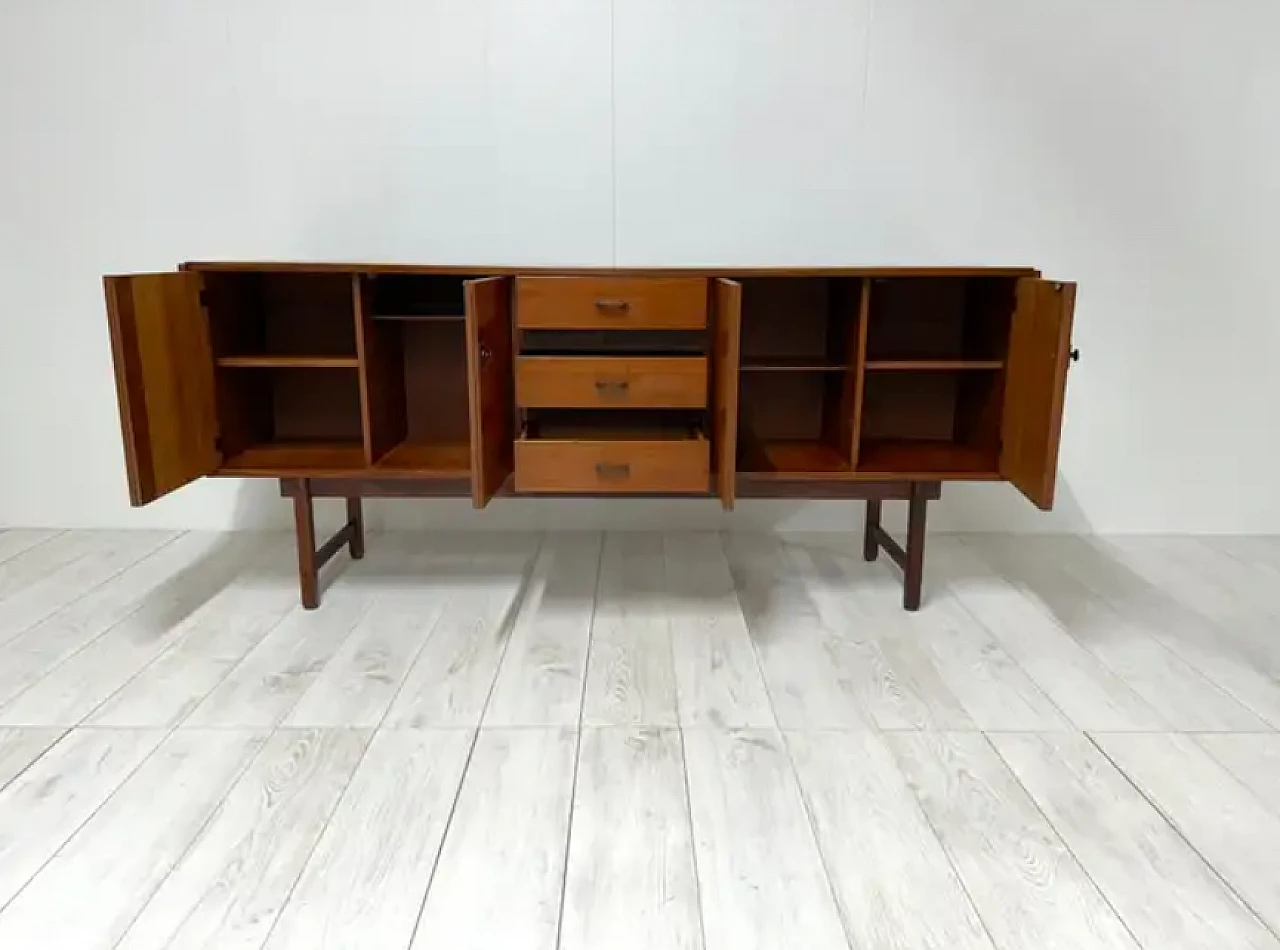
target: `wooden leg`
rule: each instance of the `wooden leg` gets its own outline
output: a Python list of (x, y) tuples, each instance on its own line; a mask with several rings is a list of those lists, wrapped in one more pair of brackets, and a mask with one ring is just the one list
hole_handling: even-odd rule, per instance
[(868, 537), (864, 545), (864, 554), (870, 560), (874, 560), (878, 550), (883, 550), (904, 573), (904, 608), (909, 611), (917, 611), (921, 604), (922, 596), (926, 517), (928, 500), (927, 483), (912, 483), (909, 496), (907, 543), (905, 549), (879, 524), (879, 503), (867, 503), (876, 505), (874, 521), (869, 509), (867, 527)]
[(874, 561), (878, 558), (879, 546), (876, 533), (880, 526), (882, 501), (878, 500), (867, 500), (866, 505), (866, 516), (864, 532), (864, 559), (869, 562)]
[(314, 510), (310, 480), (300, 479), (296, 484), (294, 507), (301, 601), (304, 609), (316, 609), (319, 605), (318, 572), (315, 541)]
[(904, 567), (904, 608), (909, 611), (917, 611), (921, 605), (927, 505), (922, 484), (913, 482), (909, 503), (906, 560)]
[(348, 523), (351, 528), (351, 535), (349, 543), (349, 552), (351, 557), (356, 560), (362, 559), (365, 555), (364, 523), (362, 509), (362, 502), (360, 497), (349, 497), (346, 501)]

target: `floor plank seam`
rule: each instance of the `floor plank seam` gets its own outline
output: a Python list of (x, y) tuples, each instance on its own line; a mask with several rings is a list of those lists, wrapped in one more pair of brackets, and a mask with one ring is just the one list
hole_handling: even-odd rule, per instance
[[(1086, 738), (1137, 793), (1151, 807), (1221, 883), (1259, 923), (1267, 931), (1280, 940), (1280, 931), (1270, 925), (1266, 919), (1226, 877), (1218, 868), (1196, 845), (1184, 831), (1171, 814), (1152, 797), (1148, 795), (1120, 764), (1094, 737), (1090, 732), (1085, 732)], [(1249, 793), (1253, 794), (1252, 789), (1245, 788)], [(1206, 749), (1204, 754), (1212, 756)]]
[[(1128, 934), (1136, 948), (1144, 948), (1144, 945), (1125, 918), (1119, 911), (1110, 897), (1098, 882), (1087, 866), (1080, 858), (1036, 798), (1024, 784), (993, 742), (984, 733), (983, 740), (1000, 765), (1012, 779), (1018, 789), (1030, 803), (1054, 837), (1062, 846), (1097, 895)], [(1146, 948), (1146, 950), (1157, 950), (1157, 948)]]
[[(51, 542), (67, 534), (67, 529), (54, 530), (48, 537), (43, 538), (28, 546), (16, 551), (0, 559), (0, 566), (19, 557), (24, 556), (38, 548)], [(0, 534), (8, 533), (9, 529), (4, 529)]]
[[(431, 869), (426, 882), (406, 947), (410, 949), (415, 941), (448, 838), (476, 748), (479, 742), (485, 716), (511, 641), (510, 631), (508, 629), (500, 659), (495, 665), (493, 676), (473, 729), (471, 740), (452, 799), (448, 815), (443, 826)], [(508, 609), (500, 626), (500, 630), (515, 623), (529, 591), (529, 587), (545, 542), (546, 533), (542, 531), (526, 564), (521, 582), (512, 604)], [(391, 708), (388, 704), (387, 715)]]
[[(160, 554), (164, 549), (172, 545), (191, 532), (179, 531), (153, 548), (126, 563), (108, 576), (95, 583), (91, 583), (69, 600), (22, 627), (6, 631), (0, 646), (10, 642), (82, 601), (142, 562)], [(28, 549), (20, 552), (20, 556), (29, 553)]]
[(566, 829), (564, 855), (562, 866), (560, 896), (557, 917), (554, 946), (558, 950), (562, 944), (564, 914), (567, 892), (567, 885), (578, 784), (583, 731), (583, 724), (591, 650), (593, 641), (597, 606), (599, 602), (600, 584), (603, 573), (601, 564), (608, 535), (603, 530), (600, 534), (596, 562), (597, 566), (591, 613), (588, 624), (588, 640), (582, 669), (580, 699), (575, 732), (575, 746)]

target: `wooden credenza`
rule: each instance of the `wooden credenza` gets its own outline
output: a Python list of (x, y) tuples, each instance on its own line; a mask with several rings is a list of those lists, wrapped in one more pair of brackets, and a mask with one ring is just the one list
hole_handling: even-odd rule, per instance
[[(481, 509), (496, 495), (714, 496), (728, 509), (743, 497), (866, 499), (868, 513), (864, 544), (869, 560), (884, 550), (905, 570), (905, 607), (919, 607), (927, 505), (947, 481), (1007, 480), (1041, 509), (1052, 506), (1076, 288), (1025, 269), (554, 270), (353, 264), (190, 263), (171, 273), (106, 277), (105, 286), (132, 503), (142, 506), (203, 476), (274, 477), (295, 506), (303, 604), (319, 604), (317, 569), (344, 545), (363, 556), (362, 497), (468, 496)], [(312, 512), (313, 497), (348, 498), (347, 526), (317, 550)], [(880, 527), (881, 503), (908, 502), (907, 544), (901, 546)]]

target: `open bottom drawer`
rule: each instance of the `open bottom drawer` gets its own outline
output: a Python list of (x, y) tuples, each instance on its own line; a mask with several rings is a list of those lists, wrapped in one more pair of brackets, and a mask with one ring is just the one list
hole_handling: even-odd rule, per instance
[(526, 431), (515, 445), (515, 491), (523, 493), (614, 494), (706, 494), (709, 490), (709, 444), (700, 430), (689, 428), (640, 429), (628, 428), (607, 429), (564, 426), (546, 426)]

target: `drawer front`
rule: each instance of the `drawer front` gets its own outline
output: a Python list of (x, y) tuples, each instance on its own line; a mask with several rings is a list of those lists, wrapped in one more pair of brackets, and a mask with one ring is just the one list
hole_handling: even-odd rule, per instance
[(515, 444), (515, 488), (517, 492), (589, 494), (673, 493), (683, 494), (709, 492), (709, 447), (704, 438), (686, 440), (576, 441), (521, 439)]
[(707, 361), (704, 357), (649, 358), (579, 357), (520, 357), (516, 372), (517, 404), (531, 408), (704, 408), (707, 403)]
[(632, 328), (701, 329), (707, 325), (707, 281), (702, 278), (521, 277), (516, 280), (517, 323), (523, 329), (621, 329)]

